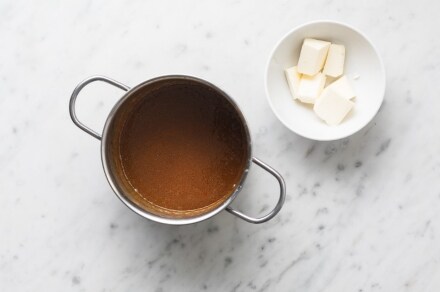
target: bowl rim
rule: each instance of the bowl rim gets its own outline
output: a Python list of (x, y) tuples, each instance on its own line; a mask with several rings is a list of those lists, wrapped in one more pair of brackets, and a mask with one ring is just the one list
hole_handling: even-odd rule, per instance
[[(323, 19), (325, 20), (313, 20), (299, 25), (290, 30), (281, 37), (272, 49), (269, 55), (269, 57), (266, 63), (264, 75), (264, 84), (266, 97), (272, 111), (280, 122), (291, 131), (302, 137), (312, 140), (319, 141), (334, 141), (349, 137), (362, 129), (370, 123), (378, 113), (383, 103), (386, 89), (386, 73), (383, 61), (376, 47), (370, 39), (361, 31), (355, 27), (346, 23), (340, 21)], [(315, 137), (292, 128), (285, 122), (281, 119), (272, 102), (268, 88), (268, 71), (275, 52), (284, 40), (292, 34), (301, 29), (307, 26), (315, 25), (317, 24), (327, 24), (343, 26), (359, 34), (363, 38), (364, 38), (373, 50), (379, 63), (381, 74), (382, 72), (383, 86), (380, 96), (380, 104), (365, 124), (358, 128), (351, 130), (339, 135), (335, 135), (334, 137)]]

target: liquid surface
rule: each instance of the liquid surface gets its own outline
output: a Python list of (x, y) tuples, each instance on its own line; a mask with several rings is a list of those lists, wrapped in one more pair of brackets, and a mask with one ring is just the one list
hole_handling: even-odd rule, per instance
[(204, 207), (227, 198), (233, 191), (239, 182), (244, 170), (248, 155), (246, 135), (238, 115), (230, 104), (218, 93), (201, 85), (173, 85), (148, 94), (125, 123), (120, 140), (120, 156), (125, 176), (136, 191), (146, 200), (160, 207), (175, 210), (192, 210)]

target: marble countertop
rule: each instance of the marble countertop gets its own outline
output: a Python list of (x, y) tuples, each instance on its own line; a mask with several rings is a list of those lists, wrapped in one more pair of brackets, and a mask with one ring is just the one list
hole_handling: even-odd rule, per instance
[[(3, 0), (0, 6), (0, 291), (343, 291), (440, 291), (440, 99), (438, 95), (440, 72), (440, 27), (438, 17), (440, 2), (436, 1), (258, 1), (21, 1)], [(259, 225), (249, 224), (225, 212), (199, 224), (175, 227), (147, 221), (127, 209), (111, 191), (102, 171), (99, 142), (72, 125), (68, 112), (68, 100), (75, 85), (90, 75), (103, 74), (131, 86), (155, 76), (172, 73), (192, 74), (211, 81), (232, 95), (243, 110), (253, 136), (255, 155), (282, 172), (287, 184), (287, 199), (283, 209), (272, 221)], [(282, 35), (301, 23), (324, 18), (346, 22), (362, 30), (376, 45), (384, 61), (387, 72), (387, 86), (385, 102), (376, 118), (364, 129), (350, 138), (333, 142), (314, 142), (291, 133), (274, 117), (265, 98), (263, 72), (270, 51)], [(255, 167), (234, 206), (252, 215), (262, 214), (276, 202), (278, 189), (275, 179)], [(95, 84), (84, 90), (78, 101), (78, 117), (97, 131), (102, 129), (106, 116), (122, 92), (102, 84)]]

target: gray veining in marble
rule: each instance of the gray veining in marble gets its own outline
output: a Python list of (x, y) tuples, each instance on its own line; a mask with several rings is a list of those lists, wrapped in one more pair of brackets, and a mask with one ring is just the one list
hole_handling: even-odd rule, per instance
[[(19, 1), (5, 0), (0, 4), (0, 291), (337, 291), (363, 292), (370, 291), (440, 291), (440, 64), (440, 1), (370, 1), (327, 0), (317, 1), (170, 1)], [(279, 170), (285, 177), (288, 189), (286, 204), (278, 216), (266, 224), (251, 225), (224, 212), (209, 220), (195, 225), (175, 227), (149, 222), (129, 211), (113, 194), (105, 179), (100, 162), (99, 142), (79, 130), (71, 123), (68, 113), (68, 99), (77, 82), (93, 74), (104, 74), (131, 86), (154, 76), (173, 73), (196, 75), (217, 84), (234, 97), (248, 120), (254, 141), (255, 155)], [(306, 140), (291, 133), (276, 120), (265, 100), (263, 74), (268, 55), (279, 38), (296, 25), (322, 18), (344, 21), (361, 29), (373, 40), (383, 58), (387, 72), (387, 88), (385, 102), (378, 116), (364, 129), (348, 139), (325, 143)], [(263, 214), (276, 202), (277, 185), (274, 179), (255, 167), (234, 206), (254, 215)], [(94, 129), (101, 129), (108, 111), (121, 94), (119, 90), (98, 83), (85, 90), (78, 100), (78, 116)]]

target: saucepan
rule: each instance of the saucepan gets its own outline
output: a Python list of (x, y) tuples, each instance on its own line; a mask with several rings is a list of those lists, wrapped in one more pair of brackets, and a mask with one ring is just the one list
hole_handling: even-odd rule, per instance
[[(231, 97), (216, 86), (202, 79), (190, 76), (180, 75), (169, 75), (148, 80), (137, 85), (132, 88), (110, 78), (102, 76), (93, 76), (82, 81), (74, 90), (71, 96), (69, 108), (71, 117), (74, 124), (93, 137), (101, 141), (101, 157), (104, 173), (112, 189), (119, 199), (130, 209), (141, 216), (150, 220), (166, 224), (177, 225), (196, 223), (209, 218), (224, 210), (250, 223), (263, 223), (273, 218), (281, 209), (286, 197), (286, 186), (282, 176), (274, 169), (259, 159), (252, 156), (252, 144), (247, 123), (240, 109)], [(242, 170), (240, 182), (236, 185), (234, 190), (219, 203), (211, 208), (206, 208), (200, 212), (184, 216), (179, 216), (155, 210), (138, 201), (132, 193), (132, 189), (123, 180), (118, 162), (115, 144), (120, 137), (121, 126), (134, 109), (137, 100), (144, 98), (146, 92), (158, 87), (188, 82), (204, 86), (215, 91), (231, 104), (239, 117), (245, 132), (248, 154), (245, 166)], [(255, 218), (235, 209), (230, 206), (242, 188), (244, 184), (252, 163), (254, 163), (275, 177), (279, 184), (279, 198), (274, 208), (267, 214), (261, 217)], [(75, 110), (75, 103), (80, 92), (86, 85), (98, 81), (102, 81), (118, 88), (125, 92), (116, 103), (107, 118), (101, 135), (78, 120)]]

